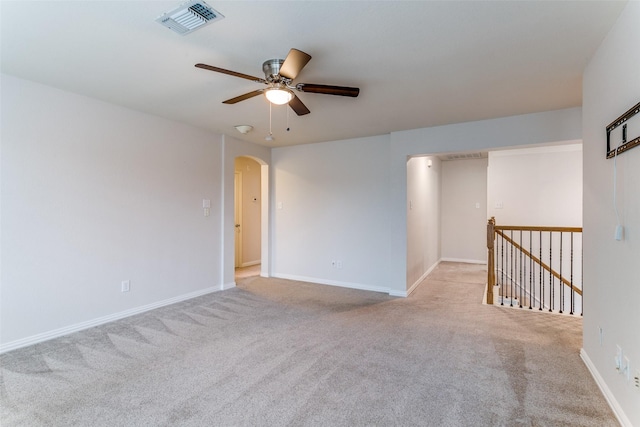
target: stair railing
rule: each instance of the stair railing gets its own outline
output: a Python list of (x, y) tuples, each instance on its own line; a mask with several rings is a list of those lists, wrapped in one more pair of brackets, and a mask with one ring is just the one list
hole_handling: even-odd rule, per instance
[(487, 230), (488, 268), (486, 303), (504, 305), (555, 312), (582, 315), (582, 227), (503, 226), (496, 225), (493, 217), (488, 221)]

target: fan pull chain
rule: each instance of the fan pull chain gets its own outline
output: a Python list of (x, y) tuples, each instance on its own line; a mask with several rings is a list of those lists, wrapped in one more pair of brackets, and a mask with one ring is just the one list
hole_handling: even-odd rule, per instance
[(288, 132), (290, 131), (289, 120), (289, 109), (288, 107), (287, 109), (285, 105), (286, 110), (286, 126), (287, 124), (286, 131)]
[(269, 135), (264, 139), (267, 141), (272, 141), (274, 140), (272, 132), (272, 110), (271, 103), (269, 103)]
[(269, 131), (269, 136), (273, 137), (272, 136), (272, 105), (273, 104), (269, 103), (269, 126), (270, 124)]

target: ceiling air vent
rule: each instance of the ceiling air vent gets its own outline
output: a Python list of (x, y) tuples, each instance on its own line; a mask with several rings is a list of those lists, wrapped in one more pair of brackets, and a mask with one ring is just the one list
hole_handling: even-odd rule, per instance
[(184, 3), (177, 8), (158, 17), (156, 21), (167, 27), (177, 33), (183, 35), (190, 33), (200, 28), (217, 20), (225, 18), (224, 16), (212, 8), (206, 2), (199, 0), (193, 0)]
[(461, 160), (478, 159), (485, 158), (487, 157), (486, 153), (454, 153), (446, 155), (440, 160)]

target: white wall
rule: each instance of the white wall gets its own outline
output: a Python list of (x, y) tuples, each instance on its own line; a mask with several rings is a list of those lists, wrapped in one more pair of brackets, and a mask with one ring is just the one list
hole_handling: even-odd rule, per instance
[(413, 284), (406, 282), (407, 218), (406, 202), (407, 198), (406, 163), (408, 157), (427, 153), (432, 154), (460, 151), (479, 151), (488, 149), (574, 140), (581, 139), (581, 110), (576, 108), (553, 111), (436, 127), (391, 133), (389, 165), (390, 193), (388, 208), (389, 222), (389, 241), (387, 247), (387, 268), (391, 286), (400, 291), (405, 291)]
[[(388, 175), (388, 136), (374, 137), (272, 149), (274, 187), (272, 208), (274, 233), (272, 248), (274, 276), (373, 290), (388, 291), (390, 285), (386, 258), (389, 226), (388, 207), (389, 182)], [(341, 262), (341, 267), (332, 265), (332, 261)]]
[[(489, 152), (488, 175), (488, 217), (495, 216), (497, 225), (557, 226), (572, 227), (582, 227), (582, 143), (573, 144), (497, 151)], [(501, 204), (503, 208), (498, 208), (496, 204)]]
[[(263, 180), (262, 215), (263, 274), (388, 292), (403, 296), (414, 283), (407, 273), (407, 158), (416, 154), (447, 152), (575, 139), (581, 111), (573, 109), (395, 133), (389, 135), (270, 150), (226, 136), (215, 135), (180, 124), (3, 75), (2, 240), (3, 344), (111, 317), (157, 303), (234, 285), (234, 239), (233, 184), (234, 162), (237, 156), (249, 156), (260, 162)], [(212, 216), (202, 216), (202, 198), (212, 199)], [(131, 293), (120, 293), (120, 281), (131, 279)], [(433, 264), (428, 251), (423, 270)], [(269, 190), (274, 194), (268, 211)], [(273, 154), (275, 163), (268, 174)], [(272, 213), (271, 227), (265, 227)], [(32, 304), (24, 310), (25, 300)]]
[[(585, 308), (583, 336), (583, 355), (625, 426), (640, 426), (640, 393), (614, 369), (615, 346), (620, 344), (625, 355), (630, 359), (633, 373), (640, 371), (640, 282), (638, 268), (640, 256), (640, 148), (635, 148), (618, 156), (618, 208), (625, 227), (625, 239), (619, 242), (614, 239), (616, 221), (613, 205), (613, 160), (605, 160), (606, 144), (605, 127), (630, 108), (640, 101), (640, 80), (638, 71), (640, 62), (640, 2), (632, 1), (627, 4), (618, 21), (601, 45), (585, 70), (583, 84), (584, 199), (585, 283)], [(629, 139), (640, 135), (640, 127), (629, 128)], [(603, 343), (599, 339), (599, 328), (603, 329)]]
[(486, 263), (487, 253), (486, 244), (487, 202), (487, 172), (488, 158), (481, 159), (442, 161), (442, 240), (441, 245), (442, 259), (469, 262)]
[[(2, 192), (1, 344), (6, 348), (80, 325), (85, 325), (160, 302), (221, 289), (221, 136), (180, 124), (2, 74)], [(212, 200), (211, 217), (203, 216), (203, 198)], [(130, 280), (131, 292), (121, 293), (122, 280)]]
[[(572, 227), (582, 227), (582, 143), (570, 143), (569, 144), (494, 151), (489, 152), (488, 173), (488, 217), (495, 217), (497, 225)], [(582, 233), (566, 233), (516, 233), (510, 235), (514, 240), (529, 250), (579, 288), (583, 287), (582, 274)], [(548, 280), (545, 285), (538, 283), (538, 295), (547, 295), (541, 303), (548, 307), (565, 312), (582, 313), (582, 297), (569, 293), (569, 288), (562, 286), (556, 281), (552, 292)], [(534, 290), (533, 277), (539, 277), (540, 272), (534, 266), (533, 275), (528, 275), (529, 281), (514, 277), (515, 282)], [(501, 244), (496, 247), (497, 266), (500, 275)], [(553, 302), (547, 299), (553, 296)]]
[(437, 264), (441, 257), (440, 247), (441, 237), (441, 162), (437, 157), (429, 156), (411, 158), (407, 163), (407, 237), (407, 283), (411, 284), (409, 292), (418, 285)]
[[(389, 136), (381, 136), (273, 149), (273, 241), (271, 247), (274, 276), (385, 291), (395, 295), (405, 295), (414, 284), (407, 273), (408, 249), (408, 218), (407, 161), (411, 156), (459, 151), (465, 151), (576, 140), (581, 138), (581, 109), (575, 108), (555, 111), (393, 133)], [(331, 267), (331, 260), (343, 260), (343, 269)]]

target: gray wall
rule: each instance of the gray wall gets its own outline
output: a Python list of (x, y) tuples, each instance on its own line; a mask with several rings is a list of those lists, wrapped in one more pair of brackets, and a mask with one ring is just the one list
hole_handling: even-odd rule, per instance
[(441, 243), (442, 257), (445, 260), (485, 263), (487, 258), (486, 239), (487, 207), (487, 172), (488, 158), (483, 159), (455, 160), (442, 162), (443, 175), (442, 180), (442, 239)]
[[(420, 155), (507, 147), (576, 140), (581, 139), (581, 112), (579, 108), (561, 110), (394, 133), (389, 135), (273, 149), (273, 244), (271, 253), (274, 274), (278, 276), (387, 292), (394, 295), (405, 295), (419, 277), (431, 268), (431, 262), (424, 262), (419, 270), (414, 262), (409, 262), (408, 219), (408, 158)], [(330, 262), (343, 259), (343, 269), (333, 268)], [(426, 255), (413, 253), (410, 259), (415, 260)]]
[[(632, 375), (640, 372), (640, 274), (638, 268), (640, 257), (640, 148), (635, 148), (619, 156), (617, 160), (618, 174), (618, 207), (625, 230), (624, 241), (614, 240), (616, 220), (613, 204), (613, 185), (614, 161), (605, 159), (606, 145), (605, 127), (640, 101), (640, 80), (638, 71), (640, 62), (640, 2), (629, 2), (616, 24), (602, 44), (585, 70), (583, 90), (584, 192), (584, 292), (585, 298), (583, 340), (585, 360), (625, 426), (640, 426), (640, 394), (627, 379), (613, 368), (617, 344), (631, 363)], [(629, 138), (640, 136), (640, 118), (636, 115), (629, 124)], [(619, 132), (613, 143), (621, 141)], [(603, 332), (600, 344), (600, 327)]]
[[(249, 156), (260, 163), (262, 178), (262, 274), (279, 276), (406, 295), (414, 280), (433, 266), (433, 254), (426, 253), (440, 238), (430, 231), (425, 252), (412, 254), (412, 259), (423, 257), (422, 266), (408, 275), (407, 224), (407, 157), (419, 154), (575, 139), (581, 111), (573, 109), (396, 133), (388, 135), (275, 149), (270, 149), (37, 84), (3, 75), (2, 114), (2, 349), (25, 344), (92, 325), (191, 296), (234, 286), (234, 161), (237, 156)], [(203, 216), (202, 199), (211, 199), (211, 216)], [(122, 280), (131, 280), (131, 292), (119, 292)], [(504, 134), (522, 136), (513, 140)]]
[(409, 285), (408, 292), (415, 288), (438, 263), (441, 257), (441, 202), (442, 168), (441, 161), (436, 157), (428, 156), (410, 158), (407, 163), (407, 281)]
[(389, 165), (390, 187), (388, 208), (390, 233), (390, 240), (388, 244), (388, 254), (387, 273), (391, 278), (391, 287), (403, 292), (413, 284), (406, 281), (407, 216), (406, 205), (407, 191), (406, 168), (407, 158), (413, 155), (446, 153), (458, 151), (481, 151), (487, 149), (573, 140), (580, 139), (581, 113), (580, 108), (575, 108), (534, 114), (530, 114), (503, 118), (391, 133)]
[[(221, 136), (181, 124), (12, 77), (2, 75), (2, 212), (1, 343), (24, 344), (77, 328), (85, 327), (131, 313), (145, 307), (220, 289), (221, 268)], [(203, 213), (203, 199), (211, 200), (211, 216), (205, 217)], [(130, 292), (121, 293), (121, 281), (130, 280)]]
[(388, 136), (374, 137), (273, 149), (272, 153), (273, 167), (273, 242), (272, 251), (274, 276), (314, 282), (388, 292), (389, 278), (386, 268), (386, 249), (389, 238), (388, 214), (387, 207), (389, 186), (388, 171)]
[[(495, 216), (497, 225), (520, 225), (582, 227), (582, 144), (578, 142), (574, 144), (560, 145), (498, 151), (489, 153), (488, 175), (488, 217)], [(496, 208), (496, 203), (501, 204), (502, 208)]]

